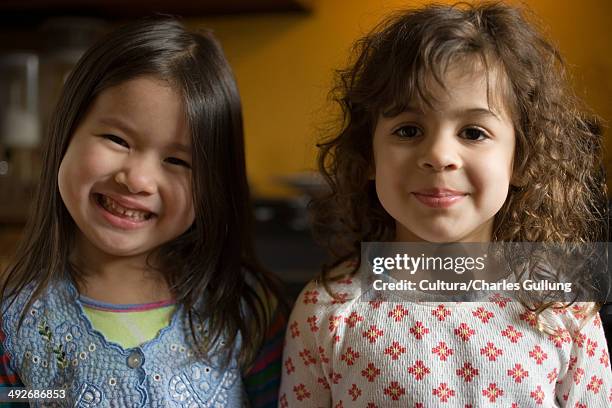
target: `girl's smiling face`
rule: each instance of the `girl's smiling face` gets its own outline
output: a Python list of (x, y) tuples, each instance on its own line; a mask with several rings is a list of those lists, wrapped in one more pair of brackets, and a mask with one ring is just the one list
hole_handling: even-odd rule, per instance
[[(429, 84), (433, 108), (413, 100), (407, 110), (394, 117), (379, 116), (374, 132), (373, 142), (374, 160), (374, 175), (378, 197), (383, 207), (396, 220), (396, 241), (458, 242), (489, 242), (492, 236), (494, 216), (502, 207), (506, 199), (512, 175), (515, 144), (514, 128), (509, 112), (501, 102), (495, 76), (490, 74), (487, 87), (487, 75), (483, 69), (477, 68), (469, 72), (459, 64), (451, 65), (444, 78), (445, 88), (431, 80)], [(488, 99), (488, 88), (492, 91)]]
[(190, 136), (180, 95), (164, 82), (153, 77), (139, 77), (104, 90), (95, 99), (74, 133), (60, 166), (58, 177), (59, 190), (63, 201), (78, 228), (76, 235), (76, 249), (91, 254), (125, 257), (146, 255), (159, 246), (176, 238), (188, 229), (194, 221), (190, 165), (191, 159)]

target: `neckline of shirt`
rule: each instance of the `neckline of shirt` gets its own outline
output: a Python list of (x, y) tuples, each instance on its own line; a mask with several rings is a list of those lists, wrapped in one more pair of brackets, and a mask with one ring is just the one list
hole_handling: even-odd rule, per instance
[(176, 301), (172, 299), (140, 304), (113, 304), (93, 299), (83, 295), (79, 295), (78, 299), (83, 306), (101, 311), (116, 312), (136, 312), (149, 311), (176, 305)]

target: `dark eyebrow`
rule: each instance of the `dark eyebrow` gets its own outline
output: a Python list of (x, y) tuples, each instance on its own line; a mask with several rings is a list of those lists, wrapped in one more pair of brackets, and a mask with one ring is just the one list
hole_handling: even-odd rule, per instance
[[(484, 108), (468, 108), (470, 109), (458, 110), (453, 112), (453, 116), (460, 116), (468, 114), (484, 116), (491, 116), (495, 118), (501, 122), (501, 116), (494, 111), (490, 109)], [(425, 114), (421, 108), (413, 106), (407, 106), (403, 113), (411, 113), (421, 115)]]
[(125, 122), (117, 118), (113, 117), (103, 117), (99, 119), (99, 122), (106, 125), (117, 128), (127, 133), (131, 134), (135, 134), (136, 132), (134, 128)]
[(179, 143), (173, 143), (169, 145), (170, 148), (175, 149), (179, 151), (183, 152), (187, 154), (191, 154), (192, 151), (190, 146), (187, 146), (183, 144)]
[[(133, 135), (137, 134), (136, 130), (131, 126), (125, 122), (117, 118), (113, 117), (103, 117), (98, 121), (101, 123), (119, 129), (128, 134)], [(180, 143), (172, 143), (167, 147), (189, 154), (192, 152), (191, 147)]]

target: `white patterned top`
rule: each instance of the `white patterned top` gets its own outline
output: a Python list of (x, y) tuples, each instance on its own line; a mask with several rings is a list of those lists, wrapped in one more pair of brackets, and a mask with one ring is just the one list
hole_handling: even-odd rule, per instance
[(283, 360), (283, 375), (280, 397), (281, 407), (468, 407), (556, 407), (591, 408), (612, 406), (612, 376), (606, 342), (600, 318), (597, 314), (587, 317), (585, 311), (591, 304), (575, 304), (569, 309), (545, 311), (540, 318), (550, 326), (546, 333), (538, 330), (534, 314), (519, 303), (501, 294), (493, 294), (487, 302), (441, 303), (393, 302), (368, 298), (361, 290), (360, 275), (334, 282), (330, 287), (337, 296), (332, 298), (321, 283), (311, 282), (299, 296), (289, 321)]

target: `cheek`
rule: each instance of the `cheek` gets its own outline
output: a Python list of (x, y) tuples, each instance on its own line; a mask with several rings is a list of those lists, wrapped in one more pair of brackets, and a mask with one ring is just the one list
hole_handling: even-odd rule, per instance
[(174, 211), (177, 216), (184, 220), (188, 220), (190, 226), (195, 218), (195, 211), (193, 203), (193, 194), (190, 180), (186, 179), (178, 181), (175, 180), (169, 184), (172, 188), (168, 191), (167, 198), (171, 203)]

